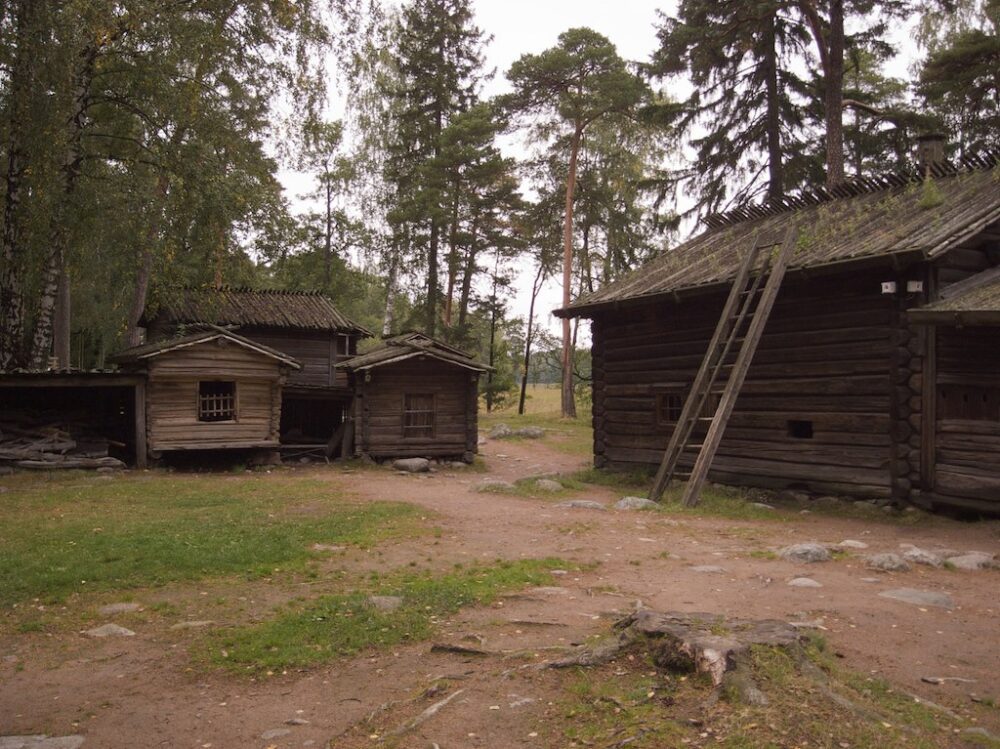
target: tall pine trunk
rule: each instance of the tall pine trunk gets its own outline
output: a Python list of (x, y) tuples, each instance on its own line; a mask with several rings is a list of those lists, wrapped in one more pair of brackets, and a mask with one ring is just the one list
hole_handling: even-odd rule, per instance
[[(582, 136), (582, 125), (577, 124), (572, 137), (568, 172), (567, 176), (563, 238), (563, 309), (568, 308), (571, 302), (572, 264), (573, 256), (573, 220), (574, 198), (577, 174), (577, 165)], [(562, 357), (562, 374), (561, 415), (565, 418), (577, 418), (573, 387), (571, 323), (568, 317), (564, 317), (562, 321), (563, 344)]]
[(457, 279), (458, 265), (458, 257), (457, 238), (459, 226), (459, 213), (460, 203), (459, 194), (460, 186), (457, 179), (453, 183), (454, 195), (452, 205), (452, 212), (449, 233), (448, 267), (447, 288), (444, 303), (444, 324), (446, 328), (451, 328), (453, 323), (454, 291)]
[(844, 0), (829, 0), (830, 15), (829, 22), (828, 67), (826, 74), (826, 90), (825, 101), (826, 119), (827, 185), (835, 185), (842, 183), (845, 178), (843, 144), (844, 140), (843, 125), (843, 88), (845, 41), (844, 22)]
[(544, 278), (544, 266), (540, 261), (532, 287), (532, 292), (530, 301), (525, 340), (525, 347), (518, 410), (518, 415), (523, 415), (525, 411), (526, 393), (529, 375), (530, 363), (534, 332), (534, 313), (536, 301)]
[(477, 240), (478, 222), (478, 216), (474, 216), (472, 220), (469, 245), (466, 255), (459, 301), (458, 326), (464, 335), (466, 326), (471, 295), (472, 282), (476, 271), (476, 261), (478, 250)]
[(780, 92), (778, 78), (778, 61), (775, 24), (777, 24), (776, 10), (771, 13), (766, 34), (764, 49), (766, 112), (766, 131), (768, 158), (768, 196), (772, 199), (781, 199), (784, 195), (783, 157), (781, 135)]
[(8, 81), (10, 114), (6, 147), (7, 157), (2, 231), (0, 231), (0, 372), (21, 366), (25, 363), (23, 334), (24, 330), (24, 305), (21, 275), (23, 260), (23, 248), (21, 244), (21, 202), (24, 180), (28, 164), (23, 142), (27, 119), (27, 100), (33, 89), (34, 57), (31, 50), (32, 33), (39, 4), (37, 0), (19, 0), (14, 15), (16, 50)]

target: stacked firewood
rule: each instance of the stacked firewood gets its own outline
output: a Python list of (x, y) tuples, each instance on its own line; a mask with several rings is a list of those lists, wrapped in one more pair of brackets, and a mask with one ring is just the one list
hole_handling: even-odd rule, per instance
[(5, 412), (0, 418), (0, 462), (30, 469), (104, 468), (123, 468), (125, 463), (109, 455), (109, 449), (113, 444), (125, 447), (93, 432), (92, 428), (85, 424), (60, 419), (51, 413), (42, 413), (27, 411)]

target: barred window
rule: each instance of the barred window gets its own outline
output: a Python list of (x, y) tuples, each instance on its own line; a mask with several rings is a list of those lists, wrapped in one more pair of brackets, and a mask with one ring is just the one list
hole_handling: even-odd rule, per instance
[(428, 437), (434, 437), (435, 422), (434, 396), (430, 394), (404, 394), (403, 436), (407, 438)]
[(200, 381), (199, 386), (198, 415), (199, 421), (209, 422), (230, 421), (236, 419), (236, 383), (231, 381)]

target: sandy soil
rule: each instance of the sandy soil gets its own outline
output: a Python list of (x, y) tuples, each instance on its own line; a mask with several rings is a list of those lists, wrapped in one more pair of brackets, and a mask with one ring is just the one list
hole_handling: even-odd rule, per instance
[[(557, 508), (553, 501), (476, 493), (473, 487), (488, 475), (506, 479), (581, 468), (581, 462), (540, 443), (488, 442), (483, 451), (490, 473), (455, 470), (426, 475), (306, 469), (363, 498), (412, 502), (433, 511), (440, 536), (399, 542), (373, 551), (349, 550), (331, 559), (331, 569), (396, 569), (412, 561), (443, 568), (461, 560), (554, 556), (595, 568), (559, 576), (557, 586), (507, 597), (490, 608), (466, 610), (444, 623), (436, 640), (499, 651), (534, 651), (538, 662), (552, 655), (546, 648), (576, 644), (608, 631), (611, 622), (640, 601), (648, 607), (749, 617), (821, 620), (829, 644), (853, 669), (886, 678), (903, 689), (972, 716), (996, 732), (998, 711), (974, 706), (969, 693), (995, 698), (1000, 692), (999, 573), (920, 568), (904, 573), (878, 573), (865, 569), (860, 555), (816, 565), (799, 565), (749, 554), (799, 541), (834, 543), (851, 537), (869, 544), (869, 551), (899, 551), (900, 544), (1000, 552), (997, 523), (965, 524), (943, 520), (912, 527), (810, 515), (798, 515), (790, 522), (738, 521), (647, 513)], [(75, 634), (22, 634), (0, 637), (0, 734), (82, 734), (87, 747), (308, 747), (377, 745), (378, 726), (397, 726), (456, 689), (465, 690), (435, 716), (397, 740), (404, 747), (540, 747), (553, 745), (546, 730), (559, 698), (560, 676), (531, 668), (525, 659), (432, 653), (428, 642), (255, 681), (193, 669), (186, 649), (201, 632), (171, 630), (165, 621), (141, 616), (113, 618), (138, 632), (133, 638), (94, 640)], [(227, 620), (208, 604), (222, 594), (247, 600), (241, 617), (264, 617), (271, 606), (303, 591), (296, 588), (217, 582), (139, 594), (144, 604), (171, 599), (187, 618)], [(876, 593), (900, 586), (948, 593), (955, 609), (923, 608), (878, 597)], [(789, 588), (787, 580), (806, 575), (823, 584), (821, 588)], [(609, 504), (619, 496), (596, 488), (580, 496)], [(932, 676), (959, 678), (935, 686), (920, 679)], [(724, 572), (694, 572), (696, 565), (722, 566)]]

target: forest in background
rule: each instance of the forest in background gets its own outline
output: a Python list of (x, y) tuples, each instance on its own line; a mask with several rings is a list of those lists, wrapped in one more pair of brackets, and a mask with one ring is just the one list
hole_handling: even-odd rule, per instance
[[(942, 131), (954, 157), (1000, 143), (1000, 0), (683, 0), (656, 19), (659, 46), (648, 60), (625, 60), (598, 30), (568, 26), (548, 50), (523, 56), (504, 72), (504, 95), (485, 97), (487, 32), (477, 26), (471, 0), (12, 0), (0, 0), (0, 370), (103, 367), (107, 354), (141, 341), (140, 313), (183, 287), (225, 285), (324, 291), (347, 316), (382, 334), (415, 328), (474, 351), (497, 368), (485, 386), (490, 405), (515, 398), (521, 376), (544, 382), (564, 375), (564, 413), (573, 413), (572, 385), (587, 378), (587, 354), (575, 351), (576, 329), (567, 322), (562, 343), (540, 331), (534, 315), (515, 316), (508, 306), (517, 272), (532, 279), (534, 296), (548, 278), (562, 278), (567, 302), (624, 274), (676, 241), (680, 225), (746, 202), (771, 200), (810, 184), (832, 184), (909, 165), (918, 135)], [(920, 54), (904, 80), (885, 73), (895, 53), (888, 30), (913, 19)], [(277, 178), (281, 169), (300, 171), (312, 184), (309, 196), (288, 195)], [(335, 98), (344, 117), (327, 117)]]

